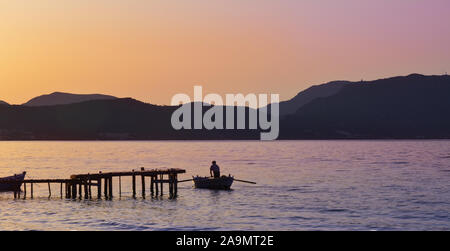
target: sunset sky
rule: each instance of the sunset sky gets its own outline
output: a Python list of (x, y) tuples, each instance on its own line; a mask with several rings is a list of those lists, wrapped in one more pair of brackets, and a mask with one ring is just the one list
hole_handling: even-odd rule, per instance
[(101, 93), (124, 97), (130, 97), (156, 104), (168, 104), (175, 93), (186, 93), (192, 96), (194, 85), (202, 85), (205, 93), (279, 93), (281, 101), (288, 99), (309, 86), (333, 80), (367, 80), (412, 73), (443, 74), (450, 69), (450, 1), (446, 0), (210, 0), (32, 0), (0, 0), (0, 100), (15, 104), (20, 104), (35, 96), (58, 91), (77, 93)]

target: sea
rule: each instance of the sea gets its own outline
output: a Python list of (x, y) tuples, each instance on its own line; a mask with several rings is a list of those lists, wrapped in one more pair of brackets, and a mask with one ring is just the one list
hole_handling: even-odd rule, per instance
[(47, 184), (34, 185), (34, 199), (27, 198), (15, 199), (11, 192), (0, 193), (0, 230), (221, 230), (371, 230), (375, 231), (396, 230), (450, 230), (450, 140), (300, 140), (296, 141), (48, 141), (0, 141), (0, 178), (27, 171), (27, 178), (69, 178), (71, 174), (122, 171), (144, 168), (179, 168), (187, 170), (178, 179), (189, 179), (193, 176), (208, 176), (211, 161), (216, 160), (223, 175), (232, 175), (237, 179), (253, 181), (257, 184), (235, 182), (229, 191), (202, 190), (193, 188), (192, 182), (179, 183), (178, 198), (170, 199), (166, 187), (163, 197), (149, 197), (149, 184), (146, 198), (141, 198), (140, 179), (137, 179), (137, 199), (132, 198), (131, 178), (122, 178), (121, 197), (118, 192), (118, 178), (114, 179), (114, 196), (112, 200), (96, 199), (86, 200), (61, 198), (57, 184), (51, 186), (52, 192), (50, 198)]

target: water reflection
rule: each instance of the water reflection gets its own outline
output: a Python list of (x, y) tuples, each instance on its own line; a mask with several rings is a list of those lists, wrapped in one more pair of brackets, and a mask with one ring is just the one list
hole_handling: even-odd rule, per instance
[[(0, 142), (0, 177), (26, 171), (30, 178), (64, 178), (76, 173), (119, 171), (136, 169), (142, 166), (147, 168), (170, 167), (187, 169), (187, 173), (179, 179), (188, 179), (193, 175), (208, 176), (210, 162), (214, 159), (219, 160), (222, 173), (231, 174), (238, 178), (257, 181), (257, 185), (234, 183), (231, 191), (222, 191), (194, 189), (189, 182), (180, 184), (177, 199), (168, 199), (167, 194), (163, 197), (151, 198), (148, 190), (146, 199), (142, 199), (139, 190), (136, 199), (132, 199), (131, 179), (122, 179), (122, 197), (116, 196), (111, 200), (69, 200), (59, 198), (59, 185), (51, 186), (55, 192), (49, 200), (47, 184), (35, 185), (33, 199), (12, 200), (12, 193), (0, 193), (0, 230), (181, 230), (336, 230), (388, 230), (403, 229), (426, 230), (450, 230), (450, 190), (449, 186), (450, 174), (447, 170), (450, 165), (450, 141), (283, 141), (262, 143), (255, 141), (191, 142)], [(136, 185), (140, 188), (140, 178)]]

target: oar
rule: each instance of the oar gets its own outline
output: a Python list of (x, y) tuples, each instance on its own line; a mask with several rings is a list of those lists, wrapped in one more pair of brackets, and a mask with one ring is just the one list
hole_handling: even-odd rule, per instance
[(254, 184), (256, 184), (256, 182), (248, 181), (244, 180), (234, 179), (235, 181), (247, 183)]
[(186, 179), (188, 180), (183, 180), (177, 182), (179, 183), (191, 181), (193, 181), (193, 179)]

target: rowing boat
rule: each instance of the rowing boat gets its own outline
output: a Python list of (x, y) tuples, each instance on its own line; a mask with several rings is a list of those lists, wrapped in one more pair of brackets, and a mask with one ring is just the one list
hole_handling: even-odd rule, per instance
[(211, 189), (220, 190), (229, 190), (234, 180), (234, 177), (230, 176), (221, 176), (220, 178), (206, 177), (202, 177), (196, 176), (198, 177), (193, 177), (193, 180), (195, 188)]
[(0, 192), (9, 191), (19, 191), (22, 184), (24, 180), (26, 173), (26, 172), (21, 173), (23, 174), (14, 174), (16, 175), (0, 178)]

